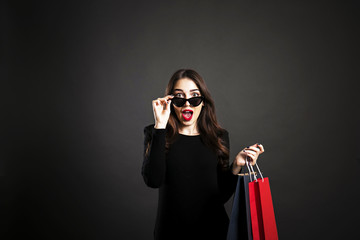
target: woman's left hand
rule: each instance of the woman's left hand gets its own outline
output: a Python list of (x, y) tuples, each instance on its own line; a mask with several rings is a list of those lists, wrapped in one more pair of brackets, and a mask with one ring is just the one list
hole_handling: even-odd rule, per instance
[(234, 175), (238, 174), (243, 166), (245, 166), (246, 162), (246, 159), (251, 165), (255, 165), (256, 162), (258, 158), (258, 156), (264, 152), (264, 148), (263, 145), (257, 143), (255, 144), (250, 146), (246, 148), (245, 148), (237, 154), (233, 163), (233, 166), (232, 171)]

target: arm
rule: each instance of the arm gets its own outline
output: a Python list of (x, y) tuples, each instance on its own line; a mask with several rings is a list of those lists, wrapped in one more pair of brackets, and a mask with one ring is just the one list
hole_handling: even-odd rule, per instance
[(154, 128), (154, 124), (144, 128), (145, 141), (144, 139), (144, 155), (142, 170), (142, 175), (147, 186), (154, 188), (159, 188), (162, 184), (165, 178), (166, 163), (165, 160), (165, 141), (166, 129), (158, 129)]
[(152, 101), (153, 112), (154, 114), (155, 124), (145, 127), (144, 132), (145, 136), (144, 147), (144, 157), (142, 169), (142, 175), (147, 186), (154, 188), (159, 188), (162, 184), (165, 178), (165, 170), (166, 166), (165, 159), (165, 145), (166, 127), (170, 114), (170, 104), (173, 97), (172, 95), (168, 95), (163, 98), (159, 98)]
[[(224, 169), (219, 166), (218, 171), (218, 180), (219, 188), (221, 195), (222, 202), (225, 203), (228, 201), (233, 194), (235, 190), (237, 182), (238, 176), (237, 174), (233, 174), (232, 172), (233, 166), (233, 162), (228, 168)], [(226, 130), (223, 136), (223, 139), (226, 147), (230, 150), (229, 135), (227, 131)]]

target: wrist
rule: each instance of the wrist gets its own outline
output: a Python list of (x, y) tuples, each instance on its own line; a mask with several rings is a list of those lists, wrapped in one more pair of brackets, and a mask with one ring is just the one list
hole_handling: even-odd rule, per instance
[(241, 170), (241, 166), (237, 166), (234, 164), (231, 170), (232, 174), (234, 175), (238, 175), (239, 174)]
[(165, 129), (166, 128), (166, 124), (160, 123), (155, 123), (155, 124), (154, 128), (157, 129)]

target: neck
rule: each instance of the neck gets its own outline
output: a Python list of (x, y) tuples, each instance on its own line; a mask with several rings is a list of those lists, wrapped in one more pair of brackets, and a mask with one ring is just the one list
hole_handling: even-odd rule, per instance
[(199, 135), (199, 132), (197, 127), (196, 124), (188, 126), (184, 125), (179, 127), (179, 133), (185, 135)]

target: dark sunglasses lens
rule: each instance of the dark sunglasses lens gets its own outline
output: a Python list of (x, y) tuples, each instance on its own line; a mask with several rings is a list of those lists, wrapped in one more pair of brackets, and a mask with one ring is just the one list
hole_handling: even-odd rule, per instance
[(202, 97), (195, 97), (193, 98), (192, 98), (188, 100), (189, 102), (192, 106), (196, 106), (200, 105), (200, 104), (202, 101), (203, 100)]
[(173, 98), (172, 101), (173, 104), (178, 107), (182, 107), (185, 103), (186, 101), (190, 101), (189, 102), (191, 106), (196, 106), (200, 105), (200, 104), (203, 100), (203, 98), (201, 97), (194, 97), (189, 99), (179, 98)]
[(186, 100), (182, 98), (174, 98), (173, 97), (172, 102), (175, 106), (180, 107), (184, 105)]

